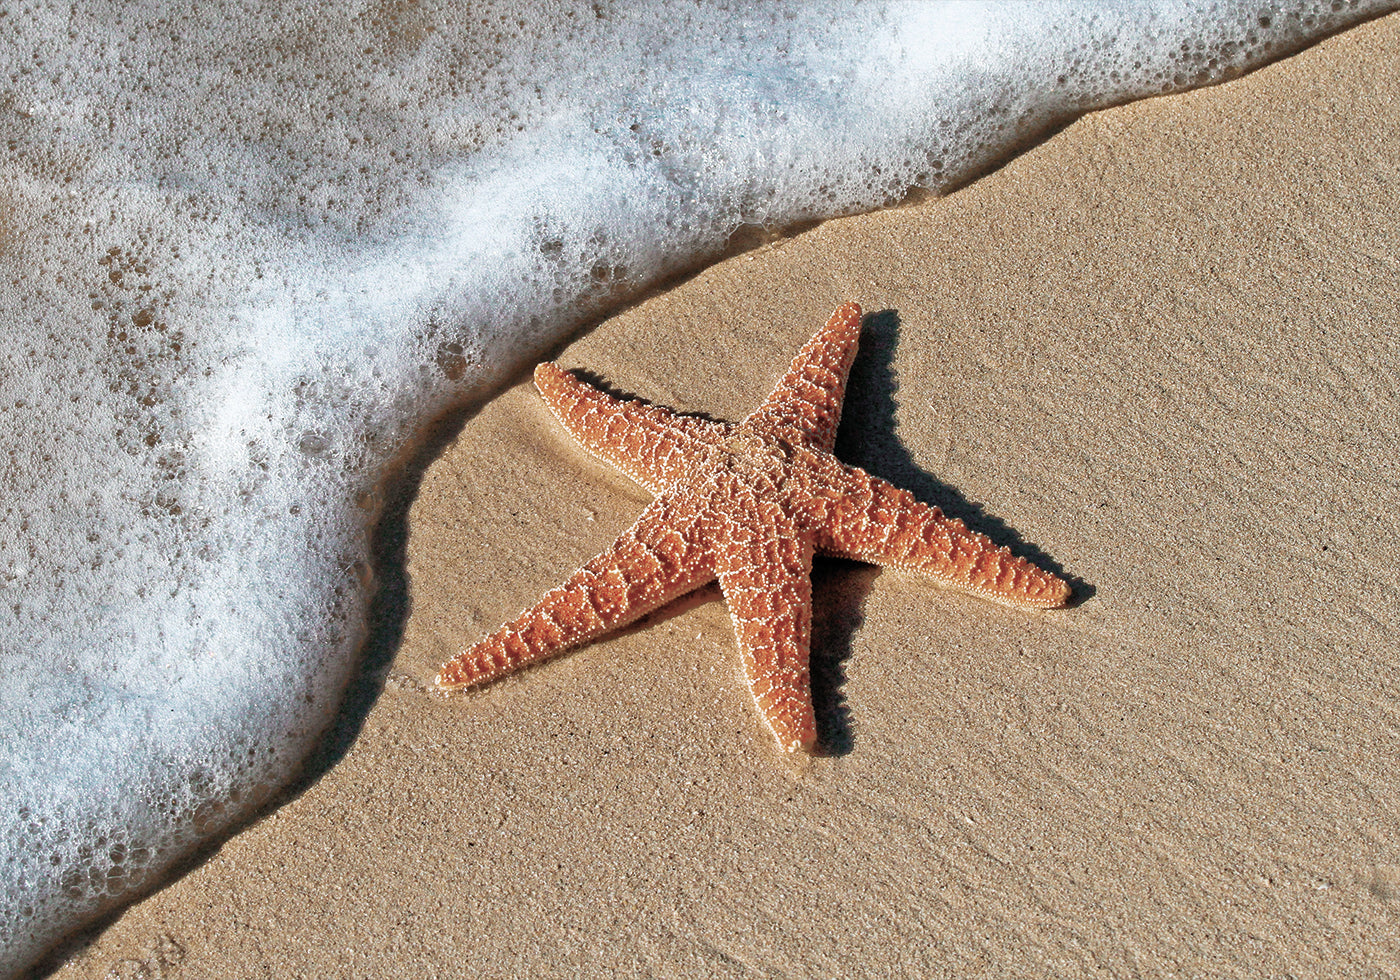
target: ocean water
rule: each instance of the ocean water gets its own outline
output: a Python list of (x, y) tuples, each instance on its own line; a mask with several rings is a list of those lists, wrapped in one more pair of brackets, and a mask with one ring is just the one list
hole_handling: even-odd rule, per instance
[(0, 337), (0, 976), (23, 969), (57, 940), (123, 900), (286, 783), (327, 725), (357, 661), (373, 579), (366, 543), (392, 463), (442, 410), (486, 397), (568, 332), (663, 277), (715, 257), (736, 232), (867, 210), (969, 179), (1056, 125), (1095, 107), (1225, 79), (1400, 3), (1374, 2), (751, 5), (446, 3), (93, 2), (0, 7)]

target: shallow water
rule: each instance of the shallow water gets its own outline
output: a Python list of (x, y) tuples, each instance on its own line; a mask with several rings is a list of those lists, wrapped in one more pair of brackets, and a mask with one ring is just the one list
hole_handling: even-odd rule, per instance
[(256, 805), (288, 779), (328, 722), (354, 666), (372, 584), (366, 543), (386, 468), (434, 416), (484, 396), (575, 327), (663, 277), (716, 256), (736, 232), (865, 210), (966, 180), (1049, 128), (1092, 107), (1222, 79), (1395, 3), (1352, 4), (1093, 4), (924, 4), (683, 11), (657, 3), (563, 13), (540, 7), (391, 3), (327, 12), (320, 6), (34, 5), (0, 16), (0, 110), (7, 146), (0, 213), (4, 345), (0, 347), (0, 595), (0, 972), (15, 970)]

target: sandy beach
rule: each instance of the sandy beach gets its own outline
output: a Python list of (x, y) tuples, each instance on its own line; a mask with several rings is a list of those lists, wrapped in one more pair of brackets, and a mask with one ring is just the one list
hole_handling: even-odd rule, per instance
[(734, 420), (746, 415), (838, 303), (856, 301), (869, 313), (836, 451), (1074, 581), (1072, 608), (1033, 614), (938, 590), (914, 575), (821, 558), (814, 571), (813, 663), (823, 753), (802, 762), (778, 754), (742, 682), (729, 614), (713, 586), (574, 654), (463, 697), (431, 692), (437, 665), (529, 604), (628, 527), (650, 496), (584, 451), (554, 422), (526, 377), (464, 422), (426, 469), (406, 520), (407, 617), (379, 626), (393, 658), (367, 666), (374, 699), (306, 786), (176, 879), (66, 950), (52, 977), (860, 976), (1395, 976), (1400, 970), (1400, 713), (1396, 439), (1400, 413), (1400, 19), (1396, 14), (1222, 86), (1093, 113), (954, 195), (818, 226), (736, 256), (630, 307), (556, 353), (560, 364), (657, 403)]

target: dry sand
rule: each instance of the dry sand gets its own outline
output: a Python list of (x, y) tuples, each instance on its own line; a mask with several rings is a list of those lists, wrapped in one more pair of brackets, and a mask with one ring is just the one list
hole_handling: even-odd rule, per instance
[(426, 473), (408, 521), (412, 610), (382, 690), (347, 753), (300, 793), (74, 950), (56, 977), (843, 976), (1394, 976), (1400, 969), (1400, 687), (1395, 668), (1400, 612), (1396, 442), (1400, 418), (1400, 16), (1391, 16), (1225, 86), (1096, 113), (950, 198), (826, 224), (729, 260), (607, 321), (559, 355), (617, 387), (675, 407), (737, 419), (757, 403), (800, 344), (841, 300), (871, 310), (837, 451), (1076, 580), (1077, 607), (1034, 615), (934, 589), (915, 576), (830, 560), (817, 565), (814, 658), (826, 755), (795, 766), (775, 752), (741, 683), (728, 613), (713, 587), (603, 642), (466, 698), (428, 693), (437, 663), (534, 600), (633, 521), (647, 494), (573, 445), (523, 381), (470, 419)]

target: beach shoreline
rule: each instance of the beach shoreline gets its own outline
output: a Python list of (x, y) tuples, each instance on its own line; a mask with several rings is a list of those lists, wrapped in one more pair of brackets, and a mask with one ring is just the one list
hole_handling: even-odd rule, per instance
[(814, 668), (826, 754), (797, 766), (775, 752), (739, 676), (730, 617), (713, 588), (553, 663), (462, 698), (430, 691), (437, 664), (534, 601), (631, 523), (649, 495), (574, 445), (524, 380), (472, 415), (425, 473), (407, 520), (408, 621), (379, 695), (340, 762), (181, 877), (124, 911), (48, 975), (92, 979), (154, 963), (171, 976), (742, 975), (1384, 974), (1383, 953), (1400, 945), (1400, 827), (1385, 798), (1400, 740), (1391, 667), (1400, 563), (1388, 511), (1395, 404), (1400, 116), (1400, 15), (1389, 15), (1225, 85), (1095, 112), (950, 197), (832, 222), (730, 258), (630, 307), (566, 347), (558, 360), (662, 405), (737, 420), (757, 405), (798, 347), (841, 301), (861, 302), (869, 314), (836, 452), (1076, 580), (1076, 607), (1032, 615), (941, 591), (913, 576), (830, 560), (814, 570)]

